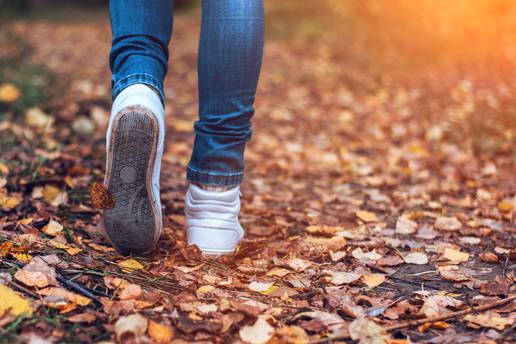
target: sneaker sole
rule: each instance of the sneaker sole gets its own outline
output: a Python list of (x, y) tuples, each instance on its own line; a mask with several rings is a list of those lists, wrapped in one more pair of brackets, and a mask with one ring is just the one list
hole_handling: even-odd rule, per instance
[(105, 183), (106, 187), (115, 200), (115, 207), (104, 211), (104, 228), (106, 235), (116, 249), (123, 254), (144, 254), (149, 252), (154, 248), (161, 233), (161, 209), (157, 209), (157, 204), (152, 193), (152, 174), (156, 155), (159, 127), (156, 118), (144, 107), (133, 106), (125, 108), (116, 115), (112, 127), (108, 153), (108, 160)]

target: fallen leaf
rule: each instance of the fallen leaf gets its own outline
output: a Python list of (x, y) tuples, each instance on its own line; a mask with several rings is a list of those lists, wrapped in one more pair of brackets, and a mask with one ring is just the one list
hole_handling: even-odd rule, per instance
[(388, 342), (389, 337), (386, 331), (379, 325), (372, 321), (362, 317), (354, 320), (351, 322), (348, 329), (351, 339), (358, 341), (359, 344), (383, 344)]
[(402, 217), (399, 217), (396, 223), (396, 227), (395, 231), (396, 233), (405, 235), (415, 233), (417, 229), (418, 225), (417, 222), (414, 221), (404, 216), (400, 216)]
[(450, 217), (440, 216), (435, 220), (434, 226), (438, 229), (446, 231), (455, 231), (461, 228), (462, 226), (461, 222), (456, 218), (454, 217)]
[(25, 123), (30, 126), (42, 129), (48, 126), (52, 123), (52, 118), (41, 110), (40, 108), (30, 108), (26, 113), (25, 118)]
[(498, 205), (498, 210), (503, 213), (508, 213), (512, 211), (514, 206), (513, 207), (513, 202), (509, 200), (502, 200)]
[(379, 222), (379, 220), (376, 215), (377, 214), (367, 211), (360, 210), (362, 211), (356, 211), (356, 216), (361, 220), (367, 223), (372, 222)]
[(60, 287), (48, 287), (37, 291), (41, 295), (48, 296), (52, 296), (61, 298), (67, 302), (75, 304), (81, 306), (87, 306), (93, 301), (88, 298), (78, 294), (72, 292)]
[(405, 263), (409, 264), (424, 265), (428, 263), (428, 256), (423, 252), (412, 252), (402, 257), (405, 262)]
[(94, 181), (90, 190), (90, 197), (92, 205), (96, 208), (104, 210), (108, 209), (112, 209), (115, 205), (115, 200), (113, 196), (109, 192), (103, 184)]
[(320, 226), (312, 225), (310, 226), (309, 226), (305, 229), (308, 233), (315, 234), (323, 235), (332, 236), (339, 231), (340, 231), (344, 229), (340, 227), (326, 226)]
[(250, 283), (249, 284), (249, 289), (250, 289), (257, 292), (262, 293), (269, 290), (274, 286), (274, 282), (263, 283), (254, 281)]
[(272, 343), (276, 343), (299, 344), (309, 344), (309, 337), (303, 328), (296, 326), (285, 326), (276, 330), (274, 336), (274, 340), (273, 338)]
[(150, 320), (148, 324), (148, 333), (150, 338), (156, 343), (161, 344), (165, 344), (170, 343), (174, 335), (174, 329), (169, 326), (161, 324), (152, 320)]
[(485, 252), (480, 255), (480, 259), (485, 262), (494, 263), (498, 262), (498, 257), (495, 253), (491, 252)]
[(352, 256), (357, 259), (362, 260), (372, 260), (374, 261), (379, 259), (383, 257), (375, 251), (375, 249), (369, 252), (364, 252), (360, 246), (352, 251)]
[(55, 269), (47, 264), (41, 257), (34, 257), (30, 262), (21, 269), (16, 272), (14, 276), (17, 280), (21, 282), (27, 286), (32, 287), (43, 288), (49, 285), (57, 285), (56, 274)]
[(14, 291), (8, 287), (4, 285), (0, 285), (0, 316), (3, 316), (7, 311), (14, 316), (20, 316), (24, 315), (29, 317), (32, 316), (32, 309), (29, 301), (23, 298)]
[(349, 284), (354, 282), (360, 279), (362, 276), (361, 274), (350, 272), (344, 272), (336, 271), (338, 272), (333, 272), (332, 276), (331, 283), (335, 285)]
[(461, 263), (469, 260), (469, 253), (463, 252), (462, 251), (451, 248), (446, 248), (444, 249), (443, 258), (444, 258), (450, 261), (450, 263), (455, 264)]
[(121, 267), (123, 272), (130, 272), (136, 270), (140, 270), (144, 268), (144, 267), (141, 263), (136, 260), (131, 258), (117, 263), (118, 266)]
[(242, 327), (239, 332), (239, 335), (242, 341), (252, 344), (260, 344), (267, 343), (272, 337), (274, 332), (274, 328), (262, 317), (258, 317), (255, 323), (251, 326), (247, 325)]
[(11, 210), (15, 208), (21, 203), (22, 199), (18, 197), (1, 196), (0, 194), (0, 209), (7, 211)]
[(81, 313), (66, 317), (66, 321), (73, 323), (93, 323), (97, 318), (96, 314), (92, 312), (83, 312), (85, 313)]
[(290, 268), (297, 272), (301, 272), (312, 266), (312, 262), (298, 258), (290, 258), (285, 261), (285, 262)]
[(471, 276), (468, 275), (456, 265), (445, 265), (443, 266), (439, 266), (438, 269), (440, 275), (444, 278), (448, 280), (455, 281), (455, 282), (468, 281), (472, 279)]
[(59, 188), (51, 184), (46, 184), (42, 192), (43, 198), (47, 203), (53, 206), (57, 207), (62, 204), (66, 204), (68, 201), (68, 195), (66, 191), (67, 190), (62, 190)]
[(510, 317), (502, 317), (497, 312), (488, 311), (484, 313), (474, 314), (467, 314), (463, 319), (468, 322), (468, 326), (477, 328), (478, 326), (483, 327), (493, 328), (501, 331), (510, 326), (514, 325), (514, 318)]
[(42, 232), (46, 234), (51, 236), (55, 236), (59, 234), (63, 231), (63, 226), (59, 223), (53, 220), (50, 220), (49, 223), (42, 228)]
[(278, 268), (276, 267), (269, 271), (268, 271), (266, 275), (268, 276), (275, 277), (280, 277), (280, 278), (292, 273), (291, 271), (283, 268)]
[(115, 335), (119, 343), (124, 343), (132, 341), (139, 342), (142, 340), (140, 338), (144, 335), (147, 329), (148, 325), (148, 320), (140, 314), (136, 313), (128, 316), (120, 317), (116, 322), (114, 327)]
[(453, 308), (460, 307), (463, 303), (463, 302), (454, 298), (450, 296), (438, 295), (433, 295), (425, 298), (424, 303), (420, 310), (419, 309), (419, 314), (423, 315), (426, 317), (432, 317), (442, 315), (448, 313), (449, 311), (446, 307), (455, 307)]
[(10, 103), (14, 102), (20, 98), (21, 94), (20, 90), (13, 84), (9, 83), (5, 83), (5, 84), (0, 85), (0, 103)]
[(386, 278), (384, 274), (376, 273), (366, 275), (362, 276), (362, 282), (366, 284), (369, 288), (374, 288), (380, 285), (384, 282)]
[(118, 291), (118, 296), (120, 300), (125, 300), (136, 299), (140, 298), (143, 292), (141, 286), (137, 284), (129, 283), (128, 284), (121, 288), (119, 292)]

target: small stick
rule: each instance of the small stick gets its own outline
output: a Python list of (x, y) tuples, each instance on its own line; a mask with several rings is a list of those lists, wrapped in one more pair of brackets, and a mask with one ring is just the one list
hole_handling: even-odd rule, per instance
[[(476, 312), (483, 311), (504, 305), (516, 299), (516, 294), (511, 296), (488, 304), (470, 307), (464, 310), (448, 313), (440, 316), (430, 317), (414, 320), (409, 321), (388, 327), (384, 327), (385, 330), (389, 332), (407, 327), (421, 325), (425, 323), (431, 323), (458, 317), (471, 313)], [(329, 341), (349, 339), (350, 338), (349, 334), (331, 338), (326, 338), (321, 340), (311, 341), (312, 344), (319, 343), (324, 343)]]
[(408, 321), (407, 322), (391, 326), (385, 328), (386, 331), (391, 331), (411, 326), (415, 326), (420, 325), (426, 323), (431, 323), (462, 316), (473, 312), (482, 311), (490, 309), (496, 307), (504, 305), (516, 299), (516, 294), (501, 300), (486, 304), (472, 307), (468, 307), (467, 309), (459, 311), (453, 312), (438, 316)]
[(92, 300), (96, 307), (102, 307), (102, 305), (99, 300), (97, 296), (96, 296), (88, 290), (77, 283), (69, 280), (59, 273), (58, 273), (56, 277), (56, 279), (60, 282), (66, 287)]

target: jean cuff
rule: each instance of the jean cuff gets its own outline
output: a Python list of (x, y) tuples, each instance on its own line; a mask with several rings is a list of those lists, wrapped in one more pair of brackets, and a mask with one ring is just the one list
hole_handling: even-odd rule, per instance
[(188, 165), (187, 172), (187, 178), (190, 182), (195, 183), (206, 185), (229, 186), (235, 186), (239, 185), (242, 181), (244, 176), (243, 172), (234, 173), (230, 174), (221, 174), (216, 172), (200, 171)]
[(126, 76), (119, 80), (113, 82), (112, 93), (113, 101), (119, 93), (126, 88), (132, 85), (137, 84), (144, 84), (150, 86), (158, 92), (161, 101), (163, 106), (165, 106), (165, 95), (163, 89), (163, 84), (155, 77), (149, 74), (140, 73), (136, 74), (133, 74)]

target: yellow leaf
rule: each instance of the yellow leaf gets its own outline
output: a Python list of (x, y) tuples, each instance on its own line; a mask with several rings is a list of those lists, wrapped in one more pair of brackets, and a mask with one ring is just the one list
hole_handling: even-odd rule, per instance
[(30, 218), (25, 218), (17, 221), (18, 224), (23, 225), (28, 225), (32, 223), (33, 219), (32, 217), (28, 217)]
[(362, 282), (364, 282), (368, 287), (373, 288), (382, 284), (385, 280), (385, 275), (383, 274), (377, 273), (373, 273), (371, 274), (362, 276)]
[(82, 306), (87, 306), (92, 302), (91, 299), (87, 298), (83, 296), (69, 291), (63, 288), (57, 287), (47, 287), (47, 288), (39, 290), (38, 293), (45, 296), (52, 296), (59, 297), (67, 301), (67, 302)]
[(6, 312), (10, 312), (12, 315), (17, 316), (25, 315), (30, 317), (32, 314), (32, 309), (28, 300), (24, 299), (11, 289), (4, 285), (0, 285), (0, 316), (4, 315)]
[(283, 268), (276, 268), (278, 267), (274, 268), (268, 272), (267, 271), (267, 276), (276, 277), (283, 277), (291, 273), (291, 271)]
[(493, 328), (500, 331), (505, 329), (503, 328), (510, 326), (514, 324), (514, 319), (510, 317), (503, 317), (496, 313), (491, 311), (487, 311), (489, 312), (478, 314), (469, 314), (464, 317), (464, 320), (468, 322), (468, 325), (474, 325)]
[(41, 109), (37, 108), (32, 108), (28, 110), (26, 114), (25, 119), (26, 124), (32, 127), (43, 128), (47, 127), (51, 122), (51, 117), (44, 113)]
[(150, 320), (148, 326), (148, 333), (153, 342), (160, 344), (170, 343), (174, 335), (174, 330), (169, 326), (163, 325), (154, 321)]
[(0, 197), (0, 209), (7, 211), (15, 208), (21, 203), (21, 199), (17, 197), (1, 196)]
[(500, 212), (507, 213), (513, 210), (513, 204), (512, 202), (508, 200), (504, 200), (498, 204), (498, 208)]
[(27, 264), (28, 263), (32, 260), (32, 256), (28, 254), (24, 253), (11, 253), (11, 255), (15, 257), (18, 260), (22, 262)]
[(206, 285), (201, 287), (200, 286), (197, 290), (197, 293), (202, 294), (204, 294), (209, 293), (215, 289), (216, 288), (210, 285)]
[(11, 103), (17, 100), (21, 96), (21, 92), (20, 91), (15, 85), (9, 83), (5, 83), (7, 84), (0, 85), (0, 102), (7, 103)]
[(445, 248), (443, 255), (443, 258), (450, 260), (453, 263), (459, 263), (464, 262), (469, 260), (469, 253), (458, 250), (451, 248)]
[(136, 270), (140, 270), (144, 268), (144, 267), (141, 263), (134, 259), (128, 259), (116, 264), (120, 267), (121, 267), (123, 272), (130, 272)]
[(44, 188), (42, 194), (43, 192), (43, 197), (46, 202), (51, 205), (57, 207), (62, 204), (65, 204), (68, 200), (68, 196), (66, 191), (59, 188), (53, 185), (49, 184), (47, 184)]
[(270, 289), (274, 286), (274, 282), (271, 282), (265, 283), (253, 281), (249, 285), (249, 289), (253, 291), (262, 293)]
[(49, 223), (42, 228), (42, 232), (46, 234), (51, 236), (55, 236), (62, 232), (63, 228), (63, 226), (57, 222), (53, 220), (50, 220)]
[(8, 175), (9, 171), (9, 169), (7, 165), (3, 163), (0, 163), (0, 174), (4, 175)]
[(377, 214), (367, 211), (357, 211), (356, 214), (357, 217), (361, 220), (365, 222), (379, 222), (379, 220), (376, 215)]

